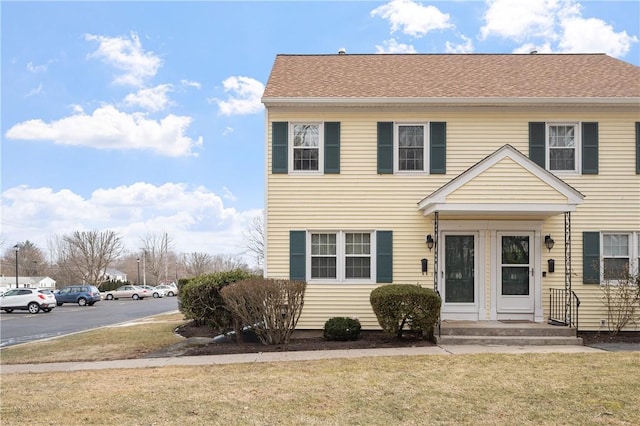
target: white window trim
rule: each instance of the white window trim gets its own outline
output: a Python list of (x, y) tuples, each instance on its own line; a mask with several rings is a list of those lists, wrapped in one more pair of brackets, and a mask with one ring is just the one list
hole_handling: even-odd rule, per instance
[[(393, 144), (394, 174), (421, 175), (429, 174), (429, 162), (430, 140), (430, 131), (429, 122), (394, 122)], [(422, 171), (416, 171), (412, 170), (408, 171), (399, 169), (400, 158), (399, 153), (399, 126), (423, 126), (424, 130), (423, 162), (424, 168)]]
[[(308, 230), (306, 241), (306, 282), (314, 284), (375, 284), (377, 271), (376, 260), (376, 232), (370, 229), (364, 230), (356, 230), (351, 229), (347, 230)], [(336, 279), (320, 279), (311, 277), (311, 246), (312, 234), (336, 234)], [(370, 240), (370, 278), (345, 278), (346, 253), (345, 244), (346, 239), (345, 235), (349, 233), (368, 233), (371, 235)]]
[(617, 285), (619, 280), (605, 280), (604, 273), (604, 261), (605, 257), (604, 250), (604, 235), (629, 235), (629, 273), (640, 273), (640, 265), (637, 264), (640, 257), (639, 247), (640, 241), (640, 231), (601, 231), (599, 245), (600, 243), (600, 285)]
[[(320, 175), (324, 174), (324, 122), (318, 121), (298, 121), (290, 123), (288, 131), (288, 139), (291, 143), (288, 143), (288, 154), (289, 174), (304, 175)], [(294, 125), (318, 125), (319, 129), (318, 164), (318, 170), (294, 170)]]
[[(582, 130), (581, 122), (545, 122), (545, 160), (546, 170), (559, 175), (578, 175), (582, 173), (582, 135), (581, 128)], [(575, 130), (575, 166), (574, 170), (550, 170), (550, 151), (551, 150), (549, 140), (550, 134), (549, 127), (551, 126), (574, 126)]]

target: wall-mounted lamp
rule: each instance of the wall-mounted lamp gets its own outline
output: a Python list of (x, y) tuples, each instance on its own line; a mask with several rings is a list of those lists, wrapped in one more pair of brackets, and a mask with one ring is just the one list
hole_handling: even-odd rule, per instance
[(544, 244), (546, 248), (550, 251), (553, 247), (555, 242), (554, 241), (551, 237), (550, 235), (546, 235), (544, 240)]
[(426, 244), (430, 251), (433, 249), (435, 241), (434, 240), (431, 234), (428, 234), (425, 239)]

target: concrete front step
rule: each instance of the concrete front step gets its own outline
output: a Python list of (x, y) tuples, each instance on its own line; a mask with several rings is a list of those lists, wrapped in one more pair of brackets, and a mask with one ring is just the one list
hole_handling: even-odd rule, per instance
[(440, 330), (440, 335), (469, 336), (510, 336), (553, 337), (576, 337), (576, 330), (568, 327), (560, 326), (546, 326), (524, 327), (484, 327), (480, 326), (472, 327), (454, 327), (443, 325)]
[(521, 336), (471, 335), (443, 335), (435, 337), (437, 345), (492, 345), (515, 346), (531, 346), (536, 345), (540, 346), (547, 345), (583, 345), (583, 339), (573, 336)]

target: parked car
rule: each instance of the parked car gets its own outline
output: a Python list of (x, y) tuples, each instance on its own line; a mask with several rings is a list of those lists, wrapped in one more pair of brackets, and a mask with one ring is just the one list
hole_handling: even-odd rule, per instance
[(101, 295), (99, 290), (97, 287), (90, 285), (74, 285), (65, 287), (54, 293), (57, 302), (57, 306), (61, 306), (65, 303), (77, 303), (79, 306), (92, 305), (101, 300)]
[(10, 313), (15, 310), (28, 310), (31, 314), (36, 314), (41, 310), (47, 313), (56, 307), (56, 300), (54, 294), (48, 289), (26, 288), (19, 288), (15, 289), (11, 289), (4, 293), (0, 299), (0, 308), (6, 312)]
[(131, 298), (134, 300), (144, 299), (150, 295), (146, 289), (137, 286), (129, 285), (124, 285), (114, 290), (106, 292), (105, 298), (108, 300), (123, 298)]
[(160, 289), (165, 291), (166, 296), (173, 297), (171, 296), (175, 296), (179, 293), (177, 287), (172, 286), (164, 284), (160, 284), (160, 285), (155, 286), (155, 289)]
[(142, 285), (138, 287), (140, 287), (145, 289), (155, 298), (159, 298), (163, 297), (167, 294), (166, 293), (165, 289), (161, 288), (159, 289), (156, 287), (146, 285)]

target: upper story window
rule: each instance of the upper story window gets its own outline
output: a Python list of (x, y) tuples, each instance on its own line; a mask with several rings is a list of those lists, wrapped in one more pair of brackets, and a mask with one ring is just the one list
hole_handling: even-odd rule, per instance
[(292, 142), (290, 155), (292, 158), (292, 171), (297, 172), (322, 172), (321, 167), (323, 155), (323, 144), (322, 125), (319, 123), (294, 123), (290, 126), (291, 132), (290, 139)]
[(396, 123), (394, 131), (394, 148), (396, 160), (394, 166), (396, 172), (425, 172), (426, 170), (428, 148), (427, 133), (427, 127), (426, 123)]
[(547, 133), (548, 137), (547, 150), (547, 154), (549, 170), (554, 171), (578, 171), (577, 165), (578, 163), (578, 139), (579, 133), (577, 124), (549, 124)]

